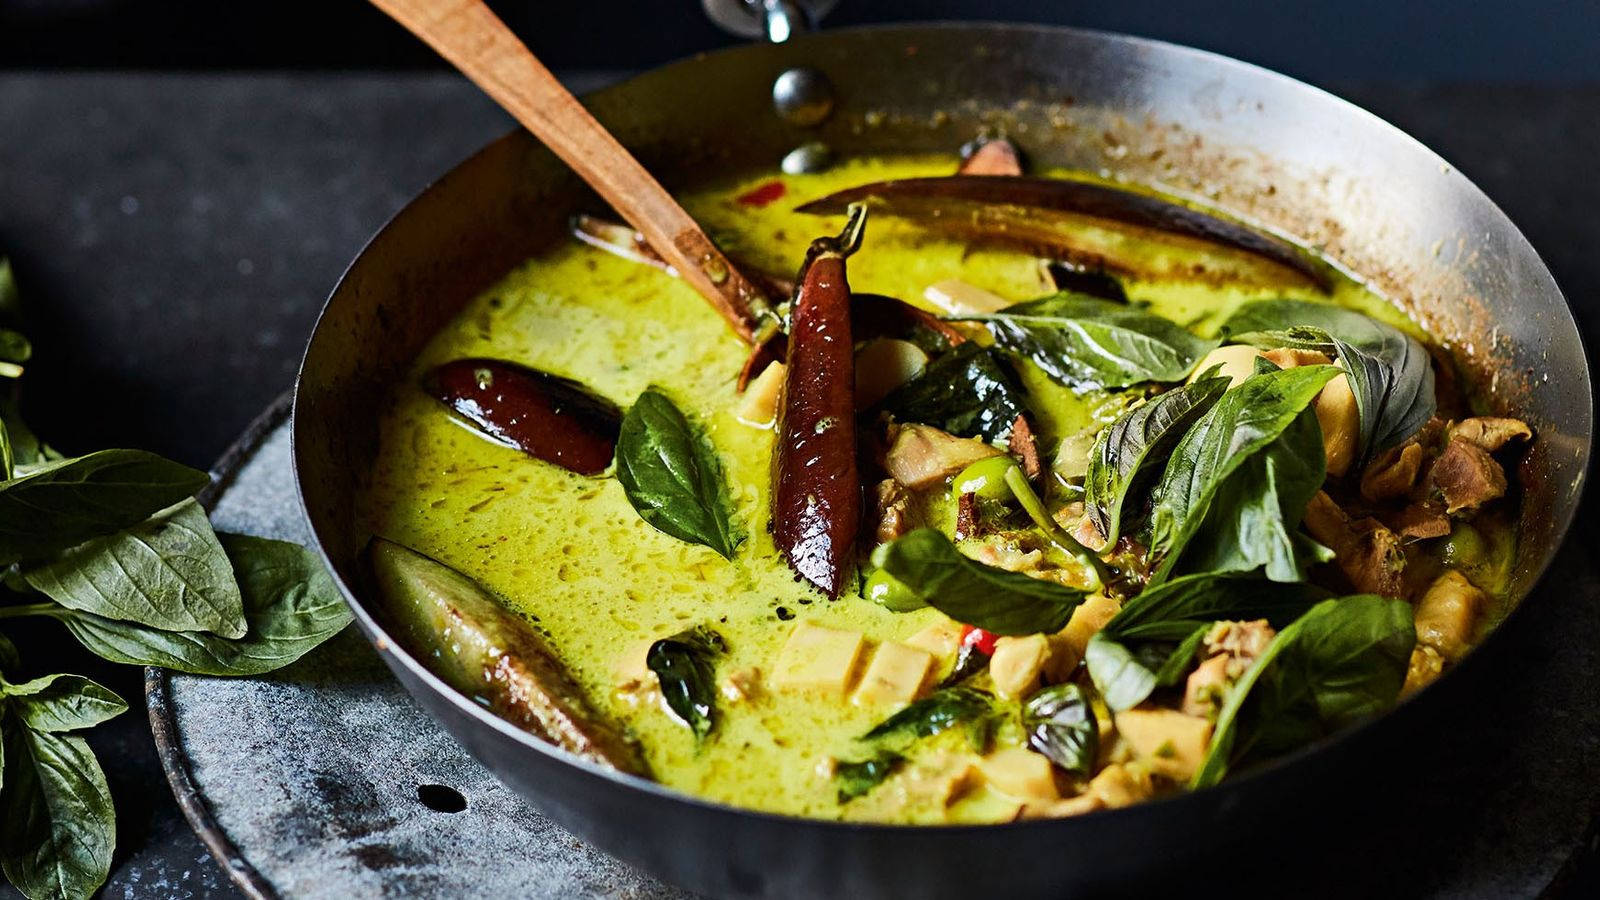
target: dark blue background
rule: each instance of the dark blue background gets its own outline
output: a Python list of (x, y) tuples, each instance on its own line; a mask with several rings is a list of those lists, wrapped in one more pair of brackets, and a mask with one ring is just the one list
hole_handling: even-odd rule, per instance
[[(1600, 81), (1600, 0), (1526, 0), (1517, 3), (1462, 0), (1080, 0), (843, 0), (825, 25), (928, 19), (995, 19), (1077, 25), (1156, 37), (1225, 53), (1313, 81), (1347, 79), (1572, 83)], [(437, 61), (361, 0), (0, 0), (0, 67), (248, 68), (286, 66), (325, 68), (434, 66)], [(734, 41), (707, 23), (696, 0), (496, 0), (493, 4), (553, 66), (634, 69)]]

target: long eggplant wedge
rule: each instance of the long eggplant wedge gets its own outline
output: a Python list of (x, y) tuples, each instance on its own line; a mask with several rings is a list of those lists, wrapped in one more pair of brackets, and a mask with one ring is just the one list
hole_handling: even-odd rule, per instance
[(503, 608), (493, 595), (471, 578), (428, 557), (390, 541), (375, 537), (366, 550), (384, 614), (400, 642), (441, 679), (516, 725), (587, 760), (632, 774), (651, 777), (639, 749), (618, 725), (597, 712), (543, 638), (526, 623)]
[[(855, 203), (868, 203), (875, 213), (910, 220), (926, 228), (976, 243), (1010, 247), (1070, 261), (1085, 267), (1136, 275), (1214, 280), (1287, 278), (1328, 289), (1328, 273), (1306, 253), (1280, 239), (1215, 216), (1150, 195), (1085, 181), (1015, 175), (957, 175), (888, 180), (851, 188), (805, 203), (797, 211), (818, 214), (839, 214)], [(1204, 261), (1203, 271), (1188, 257), (1171, 259), (1149, 250), (1150, 241), (1185, 241)]]

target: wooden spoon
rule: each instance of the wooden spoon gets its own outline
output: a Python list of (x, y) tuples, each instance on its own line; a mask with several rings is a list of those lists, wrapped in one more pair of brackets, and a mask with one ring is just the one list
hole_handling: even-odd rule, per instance
[(775, 333), (778, 322), (765, 295), (735, 268), (685, 210), (581, 104), (481, 0), (372, 0), (373, 4), (429, 44), (560, 157), (639, 232), (657, 252), (717, 310), (746, 342), (759, 344)]

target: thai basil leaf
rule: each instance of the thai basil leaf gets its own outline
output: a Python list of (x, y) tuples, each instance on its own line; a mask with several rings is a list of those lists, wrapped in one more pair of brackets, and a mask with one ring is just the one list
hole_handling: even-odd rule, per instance
[(1323, 303), (1295, 300), (1265, 300), (1244, 304), (1223, 326), (1224, 332), (1250, 343), (1268, 346), (1292, 346), (1317, 350), (1339, 358), (1340, 366), (1347, 372), (1360, 416), (1359, 462), (1363, 463), (1414, 435), (1436, 413), (1435, 378), (1429, 354), (1419, 342), (1397, 329), (1355, 311)]
[(15, 685), (0, 685), (0, 697), (9, 698), (12, 709), (26, 726), (38, 731), (61, 732), (93, 727), (126, 711), (127, 704), (114, 692), (83, 676), (67, 674), (58, 674)]
[(13, 669), (20, 665), (20, 659), (14, 644), (4, 635), (0, 633), (0, 673)]
[(938, 690), (926, 697), (911, 703), (862, 735), (862, 741), (912, 740), (936, 735), (961, 723), (975, 720), (989, 713), (993, 707), (993, 696), (969, 687), (956, 686)]
[(959, 622), (966, 623), (998, 635), (1020, 635), (1052, 633), (1063, 628), (1087, 592), (985, 565), (963, 556), (943, 533), (931, 528), (921, 528), (897, 539), (878, 552), (881, 567), (927, 603)]
[(0, 484), (0, 565), (40, 557), (136, 524), (155, 513), (188, 498), (210, 482), (207, 474), (143, 451), (115, 449), (48, 463), (18, 478)]
[(1166, 318), (1122, 304), (1074, 293), (1064, 293), (1016, 304), (987, 315), (960, 317), (985, 323), (1000, 345), (1029, 359), (1055, 381), (1074, 390), (1118, 388), (1151, 381), (1174, 382), (1183, 380), (1205, 354), (1218, 345), (1218, 341), (1197, 337)]
[(1100, 633), (1112, 639), (1130, 641), (1182, 641), (1198, 626), (1221, 620), (1245, 620), (1266, 619), (1277, 628), (1285, 627), (1327, 596), (1327, 591), (1311, 585), (1280, 583), (1238, 574), (1197, 574), (1176, 578), (1146, 590), (1126, 603), (1120, 611), (1108, 621)]
[[(1222, 485), (1246, 461), (1275, 441), (1298, 420), (1324, 385), (1339, 372), (1333, 366), (1305, 366), (1256, 374), (1225, 393), (1176, 446), (1153, 493), (1152, 511), (1147, 529), (1153, 558), (1160, 561), (1149, 582), (1156, 585), (1170, 577), (1185, 548), (1200, 530)], [(1320, 443), (1314, 456), (1321, 457)]]
[(209, 631), (228, 638), (244, 637), (246, 628), (242, 599), (227, 556), (200, 505), (191, 498), (138, 524), (107, 536), (93, 538), (23, 573), (29, 584), (63, 606), (168, 631)]
[(859, 761), (842, 761), (836, 764), (834, 776), (837, 787), (838, 802), (843, 803), (870, 792), (904, 763), (906, 757), (892, 751), (880, 751), (875, 755)]
[(1023, 710), (1023, 720), (1029, 746), (1065, 770), (1086, 777), (1092, 774), (1098, 753), (1099, 731), (1091, 703), (1077, 684), (1066, 683), (1046, 688), (1030, 697)]
[(676, 538), (709, 547), (730, 560), (743, 537), (732, 523), (729, 501), (716, 453), (666, 396), (653, 388), (646, 390), (624, 416), (617, 442), (616, 474), (630, 503), (647, 523)]
[(88, 650), (115, 662), (158, 666), (192, 674), (215, 675), (257, 675), (286, 666), (343, 629), (352, 618), (334, 583), (314, 552), (296, 544), (249, 536), (224, 534), (220, 536), (240, 586), (248, 633), (235, 641), (205, 632), (171, 632), (69, 609), (52, 612)]
[(1230, 384), (1226, 377), (1208, 377), (1167, 392), (1125, 413), (1099, 434), (1090, 453), (1087, 474), (1084, 481), (1086, 514), (1109, 544), (1118, 540), (1128, 500), (1156, 465), (1164, 463), (1169, 452), (1195, 422), (1217, 402)]
[(993, 441), (1008, 434), (1018, 415), (1025, 411), (1023, 391), (1014, 373), (997, 351), (967, 341), (934, 360), (915, 378), (891, 392), (875, 409), (890, 414), (898, 421), (926, 424), (955, 435)]
[(1270, 444), (1241, 463), (1219, 487), (1202, 524), (1185, 549), (1177, 569), (1194, 572), (1246, 572), (1261, 568), (1268, 579), (1283, 582), (1306, 581), (1309, 550), (1313, 545), (1297, 531), (1308, 504), (1326, 479), (1326, 464), (1321, 431), (1313, 409), (1308, 407)]
[(1231, 765), (1268, 755), (1283, 753), (1389, 708), (1403, 685), (1415, 639), (1411, 605), (1371, 594), (1325, 600), (1276, 635), (1263, 653), (1235, 683), (1220, 711), (1213, 737), (1202, 764), (1191, 781), (1191, 787), (1205, 787), (1219, 782)]
[(653, 643), (648, 650), (646, 660), (648, 668), (657, 675), (663, 696), (669, 708), (677, 718), (690, 728), (699, 742), (709, 735), (716, 723), (715, 701), (717, 694), (715, 679), (715, 661), (726, 652), (726, 643), (720, 634), (702, 625)]
[(82, 738), (35, 730), (12, 722), (4, 735), (5, 751), (4, 791), (0, 793), (0, 866), (11, 883), (29, 897), (89, 897), (104, 883), (109, 871), (115, 840), (115, 813), (105, 776), (91, 749)]
[(1206, 630), (1214, 621), (1267, 619), (1278, 628), (1290, 623), (1327, 595), (1325, 590), (1305, 584), (1275, 582), (1257, 577), (1206, 573), (1177, 578), (1148, 589), (1132, 599), (1091, 639), (1085, 650), (1085, 664), (1097, 690), (1110, 708), (1119, 712), (1142, 704), (1156, 688), (1172, 686), (1185, 675)]

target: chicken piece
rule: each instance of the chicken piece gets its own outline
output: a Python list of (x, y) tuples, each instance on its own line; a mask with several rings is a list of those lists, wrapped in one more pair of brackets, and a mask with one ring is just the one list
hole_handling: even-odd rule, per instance
[(1436, 649), (1445, 662), (1455, 663), (1470, 649), (1478, 617), (1488, 604), (1489, 597), (1458, 571), (1446, 569), (1430, 586), (1417, 602), (1414, 617), (1417, 642)]
[(1459, 512), (1475, 510), (1484, 504), (1505, 495), (1507, 483), (1503, 468), (1482, 447), (1465, 437), (1453, 436), (1443, 451), (1428, 470), (1427, 481), (1430, 493), (1443, 498), (1446, 512), (1453, 515)]
[(1409, 495), (1416, 483), (1425, 454), (1421, 445), (1415, 441), (1384, 451), (1363, 472), (1360, 484), (1360, 494), (1370, 503)]
[(981, 441), (957, 437), (930, 426), (918, 424), (907, 424), (894, 427), (883, 468), (894, 480), (912, 490), (921, 490), (940, 484), (973, 463), (980, 460), (1002, 455), (1002, 451)]
[(911, 767), (901, 779), (908, 796), (932, 805), (947, 807), (979, 786), (984, 776), (971, 755), (940, 752), (933, 754)]
[(1223, 656), (1232, 661), (1227, 672), (1229, 678), (1237, 677), (1264, 652), (1277, 634), (1266, 619), (1248, 621), (1224, 621), (1215, 623), (1201, 641), (1209, 656)]
[(1463, 420), (1450, 426), (1448, 432), (1450, 439), (1461, 438), (1488, 452), (1496, 452), (1512, 440), (1529, 440), (1533, 436), (1531, 428), (1522, 420), (1500, 417), (1475, 417)]
[(962, 624), (941, 616), (938, 620), (915, 633), (904, 641), (905, 645), (926, 651), (937, 660), (944, 660), (954, 655), (958, 649), (963, 629)]
[(1097, 798), (1105, 807), (1114, 808), (1128, 806), (1148, 798), (1155, 792), (1149, 773), (1141, 767), (1113, 764), (1104, 768), (1090, 783), (1088, 792)]
[(1214, 726), (1211, 720), (1168, 709), (1130, 709), (1116, 715), (1116, 724), (1120, 736), (1131, 747), (1136, 758), (1145, 764), (1152, 773), (1178, 781), (1187, 781), (1201, 766)]
[(775, 422), (777, 406), (785, 379), (785, 366), (779, 362), (772, 362), (767, 365), (756, 378), (751, 381), (741, 398), (735, 417), (743, 424), (762, 429), (770, 429)]
[(929, 285), (924, 291), (924, 298), (933, 306), (944, 313), (952, 315), (963, 315), (992, 313), (1009, 306), (1011, 302), (993, 293), (956, 279), (950, 279)]
[(1023, 800), (1055, 800), (1060, 798), (1051, 762), (1045, 756), (1023, 748), (1007, 748), (998, 750), (981, 759), (978, 766), (988, 784), (1004, 794)]
[(1399, 536), (1374, 519), (1364, 519), (1353, 523), (1325, 492), (1319, 491), (1310, 502), (1304, 520), (1305, 529), (1316, 539), (1334, 551), (1338, 567), (1358, 591), (1400, 598), (1404, 594), (1403, 575), (1405, 560)]
[(887, 543), (922, 526), (923, 521), (914, 504), (911, 494), (903, 485), (891, 478), (880, 481), (874, 488), (877, 523), (874, 535), (877, 544)]
[(1042, 633), (1021, 637), (999, 637), (988, 667), (997, 693), (1004, 699), (1020, 699), (1033, 692), (1039, 686), (1041, 674), (1050, 656), (1051, 650), (1048, 639)]
[(1443, 671), (1444, 661), (1437, 650), (1429, 646), (1417, 645), (1411, 655), (1405, 681), (1401, 690), (1402, 697), (1412, 694), (1436, 680)]
[(1220, 655), (1207, 658), (1188, 677), (1181, 709), (1185, 715), (1212, 718), (1218, 713), (1231, 681), (1229, 672), (1231, 657)]
[(1255, 360), (1263, 355), (1260, 350), (1250, 345), (1222, 345), (1211, 351), (1199, 361), (1189, 379), (1191, 383), (1196, 380), (1213, 366), (1221, 366), (1219, 375), (1230, 379), (1230, 389), (1255, 374)]
[(916, 377), (928, 363), (928, 354), (915, 344), (904, 340), (889, 338), (878, 338), (867, 342), (855, 355), (855, 403), (858, 410), (870, 409), (897, 388)]
[(797, 625), (782, 649), (772, 679), (774, 684), (783, 689), (820, 692), (842, 697), (852, 684), (864, 644), (863, 636), (859, 633), (833, 629), (806, 623)]
[(1067, 625), (1060, 631), (1049, 637), (1050, 651), (1044, 674), (1049, 683), (1058, 683), (1068, 680), (1081, 661), (1089, 641), (1121, 608), (1120, 601), (1104, 595), (1093, 595), (1086, 598), (1074, 611)]
[(1421, 540), (1442, 537), (1449, 534), (1452, 528), (1451, 520), (1444, 512), (1442, 507), (1431, 500), (1411, 504), (1399, 511), (1386, 517), (1385, 524), (1402, 538), (1409, 540)]
[(879, 646), (863, 674), (852, 701), (858, 705), (901, 704), (916, 699), (923, 689), (934, 663), (933, 655), (922, 649), (895, 642), (885, 642)]

